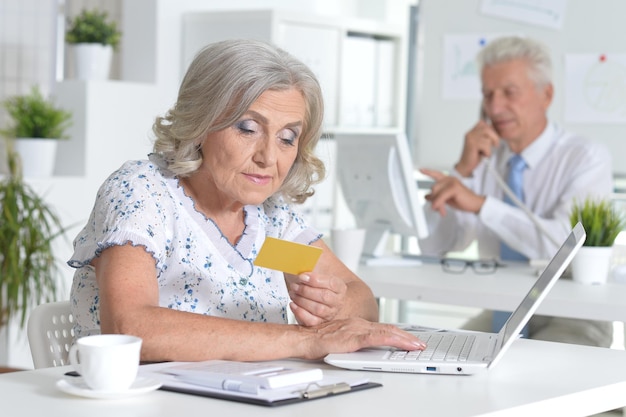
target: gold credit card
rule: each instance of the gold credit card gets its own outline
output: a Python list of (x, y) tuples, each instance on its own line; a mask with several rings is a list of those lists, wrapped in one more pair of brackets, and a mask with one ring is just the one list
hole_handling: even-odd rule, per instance
[(308, 272), (313, 270), (323, 250), (317, 247), (274, 238), (270, 237), (266, 237), (265, 241), (259, 252), (254, 264), (258, 266), (281, 271), (287, 273), (297, 275), (304, 272)]

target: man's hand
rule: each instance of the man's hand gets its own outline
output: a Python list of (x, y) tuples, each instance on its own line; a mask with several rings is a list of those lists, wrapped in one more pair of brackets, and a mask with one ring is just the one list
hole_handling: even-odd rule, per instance
[(459, 179), (455, 177), (446, 175), (439, 171), (427, 169), (421, 169), (420, 172), (432, 178), (435, 182), (426, 198), (431, 204), (432, 209), (438, 212), (444, 217), (446, 213), (446, 205), (459, 210), (475, 213), (479, 212), (485, 200), (485, 196), (479, 196), (463, 185)]
[(464, 177), (469, 177), (481, 161), (482, 157), (490, 157), (492, 152), (492, 148), (498, 146), (499, 142), (499, 136), (490, 124), (485, 121), (481, 120), (466, 134), (462, 153), (460, 161), (455, 165), (455, 169)]

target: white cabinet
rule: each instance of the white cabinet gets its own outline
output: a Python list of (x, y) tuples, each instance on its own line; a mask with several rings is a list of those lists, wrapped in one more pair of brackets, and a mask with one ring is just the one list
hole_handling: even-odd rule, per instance
[(405, 98), (395, 90), (401, 78), (397, 72), (398, 64), (399, 43), (398, 39), (367, 34), (350, 32), (343, 39), (343, 45), (339, 121), (338, 126), (344, 127), (385, 128), (400, 127), (398, 113), (402, 106), (402, 102), (396, 98)]
[(325, 125), (333, 125), (337, 124), (338, 86), (339, 80), (337, 72), (339, 65), (341, 33), (339, 29), (331, 26), (310, 25), (287, 21), (280, 21), (278, 25), (278, 34), (276, 43), (281, 47), (294, 55), (309, 67), (316, 75), (322, 87), (325, 105)]
[(188, 13), (184, 16), (182, 26), (182, 73), (201, 48), (210, 43), (229, 38), (251, 38), (274, 43), (296, 56), (311, 68), (320, 81), (325, 99), (325, 132), (332, 132), (337, 129), (364, 128), (404, 128), (406, 88), (406, 36), (402, 31), (392, 26), (373, 21), (301, 15), (273, 10), (245, 10)]

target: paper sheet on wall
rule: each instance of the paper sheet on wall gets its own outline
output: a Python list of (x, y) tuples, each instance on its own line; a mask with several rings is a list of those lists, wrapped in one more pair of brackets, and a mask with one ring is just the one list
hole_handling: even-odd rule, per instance
[(626, 124), (626, 54), (567, 54), (565, 60), (566, 87), (565, 96), (565, 121), (575, 123)]
[(491, 34), (446, 34), (444, 37), (444, 50), (442, 66), (442, 90), (442, 95), (444, 99), (474, 99), (479, 100), (482, 98), (480, 80), (477, 67), (476, 58), (477, 53), (490, 41), (498, 37), (508, 35), (501, 33), (493, 33)]
[(481, 11), (483, 14), (500, 17), (537, 26), (541, 26), (556, 29), (561, 29), (563, 24), (567, 4), (567, 0), (483, 0), (481, 4)]

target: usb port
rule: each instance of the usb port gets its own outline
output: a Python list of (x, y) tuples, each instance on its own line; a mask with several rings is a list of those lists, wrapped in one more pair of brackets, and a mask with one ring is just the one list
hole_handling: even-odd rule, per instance
[(436, 372), (437, 368), (438, 367), (431, 366), (427, 366), (426, 369), (426, 371), (431, 372)]

